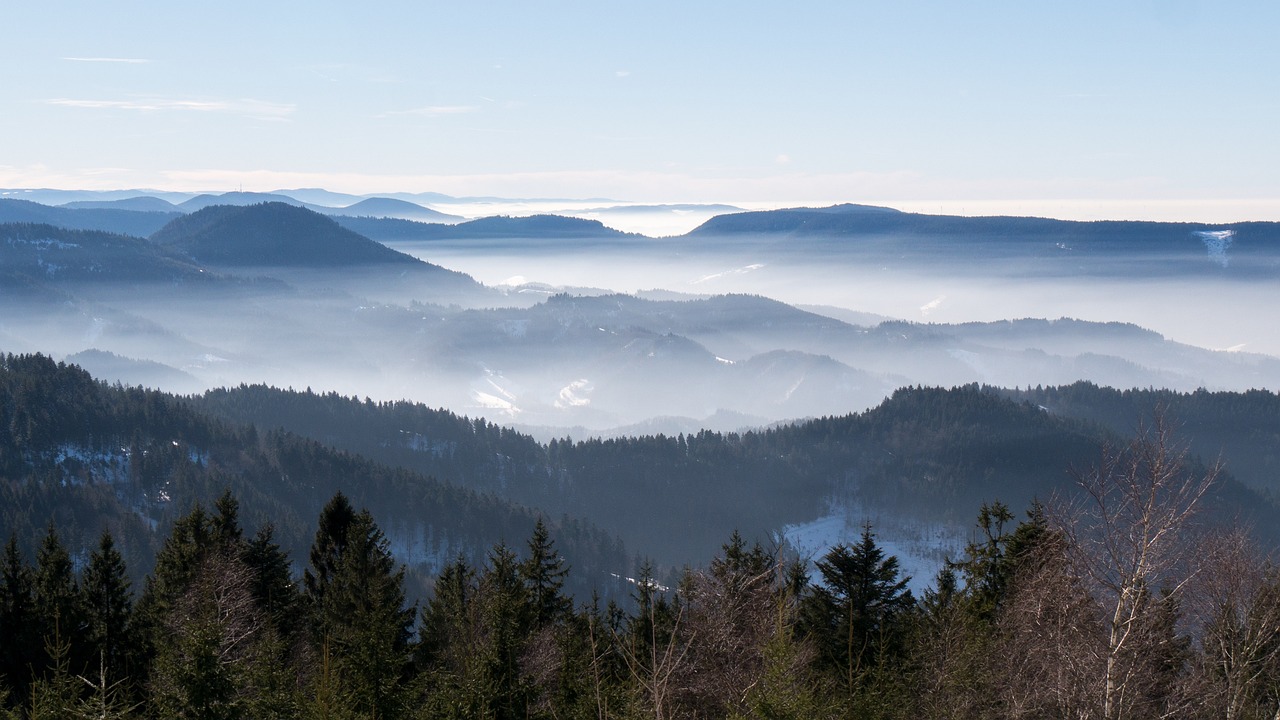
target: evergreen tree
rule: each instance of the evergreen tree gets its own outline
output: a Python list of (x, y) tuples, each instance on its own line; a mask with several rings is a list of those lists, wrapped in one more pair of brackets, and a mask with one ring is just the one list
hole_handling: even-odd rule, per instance
[[(406, 677), (410, 659), (409, 652), (410, 629), (417, 609), (405, 607), (404, 567), (397, 568), (386, 539), (368, 511), (361, 511), (336, 532), (318, 532), (311, 556), (320, 564), (309, 571), (309, 590), (316, 605), (316, 629), (321, 648), (328, 647), (348, 693), (352, 709), (358, 713), (379, 718), (402, 717), (408, 696)], [(325, 520), (331, 518), (332, 501), (321, 517), (322, 530), (334, 531), (338, 526), (325, 527)]]
[(823, 583), (811, 587), (811, 593), (804, 603), (802, 627), (817, 644), (821, 662), (838, 676), (848, 692), (857, 693), (869, 674), (879, 667), (895, 660), (900, 656), (903, 628), (902, 619), (914, 602), (907, 585), (910, 577), (899, 577), (897, 557), (885, 555), (875, 541), (869, 525), (864, 528), (860, 541), (853, 547), (837, 544), (817, 564)]
[(529, 555), (521, 566), (521, 571), (532, 608), (532, 621), (535, 627), (543, 627), (564, 618), (572, 608), (572, 602), (562, 594), (564, 580), (569, 571), (562, 558), (556, 550), (545, 525), (539, 517), (528, 543)]
[(128, 675), (134, 659), (130, 625), (132, 609), (130, 585), (123, 558), (116, 549), (110, 531), (104, 531), (95, 550), (90, 556), (89, 563), (83, 574), (81, 583), (84, 609), (87, 617), (87, 653), (92, 668), (94, 658), (98, 659), (100, 667), (105, 668), (103, 682), (113, 684)]
[(1005, 531), (1005, 526), (1013, 519), (1013, 515), (1003, 503), (997, 501), (990, 504), (984, 503), (980, 509), (977, 522), (979, 537), (967, 545), (964, 558), (950, 565), (962, 573), (964, 581), (964, 594), (972, 613), (980, 619), (989, 622), (993, 620), (1007, 592), (1012, 576), (1012, 565), (1006, 557), (1010, 534)]
[[(36, 630), (48, 645), (55, 637), (68, 645), (66, 661), (72, 673), (84, 668), (85, 634), (85, 615), (70, 556), (51, 523), (37, 554), (33, 594)], [(46, 652), (42, 667), (53, 668), (55, 659)]]
[(12, 536), (5, 547), (0, 569), (0, 678), (8, 682), (13, 691), (11, 702), (20, 703), (26, 698), (31, 669), (35, 664), (41, 653), (38, 634), (34, 625), (36, 615), (32, 596), (33, 574), (31, 568), (24, 562), (18, 547), (16, 537)]
[(456, 673), (463, 667), (460, 655), (469, 652), (475, 575), (460, 555), (446, 566), (435, 581), (432, 598), (423, 608), (418, 634), (419, 640), (415, 655), (418, 665), (423, 668), (442, 667)]
[(27, 716), (28, 720), (67, 720), (75, 717), (76, 709), (81, 703), (80, 683), (70, 670), (71, 643), (61, 635), (56, 621), (52, 630), (45, 638), (45, 654), (48, 659), (48, 667), (44, 674), (33, 681), (30, 693), (30, 701)]
[(253, 573), (252, 592), (257, 603), (269, 619), (286, 647), (291, 647), (304, 628), (304, 619), (301, 615), (302, 600), (291, 575), (289, 557), (274, 540), (274, 527), (268, 524), (259, 530), (254, 537), (243, 546), (243, 560)]
[(215, 502), (214, 508), (216, 512), (210, 520), (210, 531), (213, 541), (224, 547), (237, 547), (243, 542), (243, 533), (239, 523), (239, 502), (228, 488)]
[(310, 567), (304, 571), (304, 590), (314, 612), (322, 611), (325, 600), (324, 596), (332, 582), (345, 549), (350, 528), (357, 516), (346, 496), (339, 490), (330, 500), (321, 511), (310, 554)]
[(489, 564), (479, 583), (480, 620), (485, 641), (483, 647), (477, 649), (482, 653), (488, 667), (487, 685), (492, 688), (491, 707), (494, 717), (504, 720), (524, 717), (529, 691), (523, 682), (520, 659), (533, 626), (535, 610), (528, 590), (521, 575), (521, 567), (514, 553), (500, 542), (490, 552)]

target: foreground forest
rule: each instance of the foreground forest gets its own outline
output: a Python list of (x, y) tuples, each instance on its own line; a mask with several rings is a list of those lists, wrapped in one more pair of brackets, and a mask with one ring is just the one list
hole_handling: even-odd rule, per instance
[(1080, 481), (1085, 499), (1075, 506), (1032, 506), (1021, 523), (999, 502), (982, 507), (971, 543), (917, 599), (869, 525), (856, 543), (836, 545), (809, 571), (733, 534), (705, 568), (687, 570), (676, 587), (663, 587), (644, 571), (631, 582), (632, 603), (573, 600), (563, 592), (569, 569), (541, 521), (520, 550), (498, 543), (479, 567), (459, 556), (436, 578), (434, 595), (419, 608), (405, 602), (404, 576), (373, 516), (336, 493), (320, 512), (307, 566), (297, 578), (268, 527), (248, 539), (240, 526), (238, 501), (227, 492), (209, 509), (197, 506), (175, 524), (137, 594), (110, 533), (104, 533), (80, 572), (51, 524), (32, 565), (10, 539), (0, 562), (0, 715), (12, 718), (919, 718), (1270, 718), (1280, 711), (1280, 576), (1243, 532), (1199, 532), (1194, 512), (1216, 477), (1187, 471), (1164, 426), (1157, 425), (1127, 446), (1109, 451)]
[[(1271, 519), (1277, 398), (1273, 394), (1120, 392), (1085, 384), (1030, 390), (905, 388), (874, 410), (754, 432), (538, 443), (509, 429), (413, 405), (247, 386), (188, 398), (98, 382), (82, 370), (38, 355), (7, 356), (0, 363), (0, 574), (0, 710), (10, 717), (624, 718), (947, 717), (1042, 718), (1275, 717), (1280, 710), (1280, 577), (1272, 561), (1274, 523), (1250, 528), (1247, 518)], [(798, 518), (832, 496), (940, 518), (967, 499), (984, 498), (964, 546), (936, 574), (910, 584), (875, 525), (807, 562), (761, 529)], [(666, 564), (639, 562), (601, 525), (619, 503), (629, 507), (632, 538), (666, 537), (668, 546), (637, 544), (630, 552), (665, 550)], [(1130, 442), (1118, 435), (1134, 416), (1149, 418)], [(1241, 466), (1240, 482), (1211, 460), (1216, 453)], [(717, 528), (722, 535), (705, 555), (695, 550)], [(519, 505), (534, 498), (555, 512)]]

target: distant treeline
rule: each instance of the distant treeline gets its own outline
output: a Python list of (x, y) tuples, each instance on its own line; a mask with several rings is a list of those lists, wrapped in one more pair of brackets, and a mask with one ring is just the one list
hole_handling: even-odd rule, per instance
[(1120, 442), (1163, 407), (1178, 436), (1191, 444), (1191, 463), (1212, 464), (1221, 457), (1227, 469), (1207, 506), (1215, 517), (1252, 523), (1272, 541), (1278, 536), (1270, 529), (1280, 518), (1274, 502), (1276, 449), (1280, 444), (1280, 397), (1270, 392), (1228, 393), (1119, 392), (1080, 382), (1068, 387), (1018, 391), (972, 385), (955, 388), (904, 388), (867, 412), (801, 421), (771, 429), (739, 433), (701, 432), (689, 434), (540, 442), (501, 426), (408, 402), (380, 402), (255, 385), (213, 391), (189, 400), (193, 408), (230, 421), (286, 430), (382, 462), (550, 511), (588, 519), (620, 535), (629, 548), (668, 566), (700, 563), (733, 531), (767, 542), (776, 528), (821, 516), (833, 500), (847, 507), (866, 507), (918, 521), (965, 525), (982, 501), (999, 498), (1018, 507), (1071, 489), (1071, 468), (1087, 465), (1105, 445)]

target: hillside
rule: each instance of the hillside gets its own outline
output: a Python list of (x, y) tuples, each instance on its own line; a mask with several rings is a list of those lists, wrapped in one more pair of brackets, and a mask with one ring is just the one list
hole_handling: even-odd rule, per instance
[(392, 198), (373, 197), (342, 207), (311, 207), (317, 211), (332, 216), (388, 218), (426, 222), (450, 222), (462, 220), (461, 217), (444, 213), (413, 203)]
[[(1057, 416), (1028, 403), (1008, 400), (997, 390), (971, 386), (953, 389), (907, 388), (867, 412), (800, 422), (766, 431), (556, 441), (543, 445), (510, 430), (410, 403), (374, 403), (336, 396), (244, 386), (191, 399), (196, 408), (231, 420), (287, 429), (336, 447), (549, 510), (587, 517), (662, 564), (681, 564), (711, 552), (735, 529), (748, 538), (777, 538), (785, 525), (811, 521), (829, 512), (832, 505), (874, 518), (881, 527), (965, 527), (982, 502), (998, 499), (1014, 507), (1072, 492), (1071, 468), (1086, 469), (1099, 458), (1103, 445), (1133, 433), (1135, 425), (1112, 432), (1093, 424)], [(1280, 538), (1269, 529), (1280, 516), (1273, 502), (1225, 476), (1212, 504), (1218, 518), (1252, 518), (1272, 543)], [(1231, 448), (1244, 467), (1271, 452), (1264, 436)], [(1187, 442), (1199, 436), (1199, 425), (1180, 426), (1178, 437)]]
[(335, 267), (382, 264), (414, 266), (424, 264), (414, 258), (395, 251), (339, 226), (331, 220), (315, 212), (283, 203), (271, 202), (246, 206), (214, 205), (175, 219), (150, 236), (151, 242), (185, 253), (200, 262), (216, 266), (247, 267), (291, 266), (296, 267)]
[(1130, 221), (1070, 221), (1030, 217), (968, 217), (909, 213), (881, 207), (847, 204), (821, 208), (801, 208), (733, 213), (715, 217), (684, 236), (691, 241), (733, 240), (784, 241), (788, 252), (858, 253), (877, 258), (911, 259), (919, 263), (945, 259), (965, 263), (1018, 258), (1059, 263), (1059, 274), (1117, 275), (1137, 273), (1136, 258), (1141, 258), (1143, 275), (1203, 272), (1213, 268), (1242, 277), (1273, 277), (1280, 273), (1280, 222), (1250, 222), (1219, 224)]
[(0, 273), (9, 277), (21, 276), (37, 282), (56, 283), (126, 283), (131, 282), (196, 283), (207, 284), (211, 279), (204, 270), (181, 254), (160, 248), (140, 238), (94, 230), (73, 230), (46, 224), (10, 223), (0, 225)]
[(455, 224), (427, 223), (389, 218), (353, 217), (336, 218), (339, 224), (376, 240), (388, 242), (401, 241), (476, 240), (511, 239), (558, 241), (583, 240), (635, 239), (641, 236), (608, 228), (599, 221), (553, 215), (536, 215), (527, 217), (513, 217), (499, 216), (483, 218)]
[[(167, 394), (102, 385), (82, 370), (38, 355), (0, 357), (0, 537), (14, 536), (30, 552), (52, 520), (73, 553), (92, 547), (104, 526), (111, 529), (137, 577), (146, 571), (171, 522), (199, 501), (207, 506), (227, 488), (241, 500), (249, 529), (272, 523), (279, 543), (300, 563), (311, 540), (314, 519), (323, 503), (339, 489), (376, 515), (398, 556), (420, 579), (432, 577), (457, 556), (480, 563), (492, 543), (528, 537), (538, 513), (485, 494), (462, 489), (415, 472), (392, 468), (279, 431), (215, 420)], [(559, 516), (547, 520), (556, 528), (558, 546), (583, 576), (578, 592), (611, 588), (610, 573), (629, 566), (618, 542), (582, 521)]]
[(92, 207), (88, 208), (54, 207), (26, 200), (7, 198), (0, 198), (0, 223), (14, 223), (47, 224), (66, 229), (91, 230), (142, 237), (149, 235), (181, 215), (172, 208), (166, 212), (141, 211), (134, 209), (127, 209)]

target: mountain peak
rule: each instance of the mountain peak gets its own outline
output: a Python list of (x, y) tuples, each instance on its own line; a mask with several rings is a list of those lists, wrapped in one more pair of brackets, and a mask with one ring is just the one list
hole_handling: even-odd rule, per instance
[(328, 267), (380, 264), (415, 264), (421, 262), (340, 226), (331, 219), (313, 211), (284, 203), (268, 202), (250, 205), (213, 205), (174, 220), (150, 236), (153, 242), (182, 251), (203, 263), (218, 266), (273, 266)]

